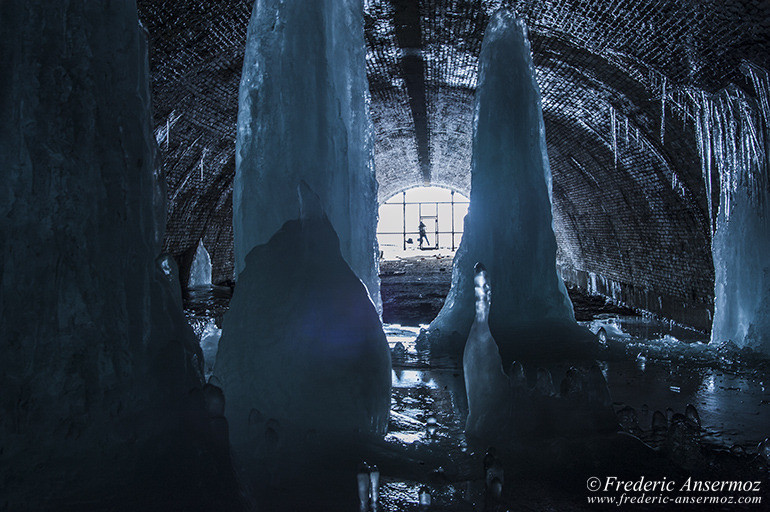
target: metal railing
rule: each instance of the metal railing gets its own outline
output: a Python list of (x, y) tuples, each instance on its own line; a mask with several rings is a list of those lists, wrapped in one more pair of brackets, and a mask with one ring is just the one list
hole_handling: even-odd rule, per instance
[[(470, 201), (456, 201), (454, 198), (454, 191), (451, 191), (451, 197), (450, 201), (406, 201), (406, 190), (402, 194), (402, 201), (397, 203), (385, 203), (381, 206), (396, 207), (402, 207), (402, 230), (397, 232), (391, 231), (377, 231), (377, 235), (401, 235), (403, 240), (403, 248), (405, 251), (410, 240), (414, 243), (409, 235), (420, 237), (421, 231), (407, 230), (407, 206), (412, 205), (418, 205), (418, 217), (420, 224), (425, 220), (434, 220), (434, 229), (429, 233), (434, 236), (435, 244), (427, 247), (422, 245), (422, 238), (419, 239), (419, 248), (422, 250), (434, 250), (439, 249), (439, 241), (440, 235), (451, 235), (451, 251), (457, 250), (456, 235), (462, 236), (463, 232), (462, 228), (456, 230), (455, 221), (455, 205), (468, 205)], [(450, 205), (450, 212), (451, 226), (449, 231), (445, 230), (439, 230), (439, 205)], [(433, 205), (435, 209), (435, 215), (423, 215), (423, 205)]]

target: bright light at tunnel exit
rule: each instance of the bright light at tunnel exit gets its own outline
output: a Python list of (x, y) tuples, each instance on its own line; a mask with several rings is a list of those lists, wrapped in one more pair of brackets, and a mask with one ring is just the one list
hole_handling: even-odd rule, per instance
[[(416, 187), (399, 192), (380, 205), (377, 237), (380, 249), (386, 259), (400, 257), (421, 255), (425, 256), (454, 254), (461, 240), (464, 224), (464, 218), (468, 211), (469, 199), (463, 194), (444, 187), (430, 186), (432, 187)], [(420, 232), (420, 223), (424, 224), (424, 237)]]

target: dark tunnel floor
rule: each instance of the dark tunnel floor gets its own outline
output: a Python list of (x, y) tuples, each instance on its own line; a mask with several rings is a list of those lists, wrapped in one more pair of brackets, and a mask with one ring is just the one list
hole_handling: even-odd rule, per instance
[[(574, 442), (557, 438), (548, 442), (499, 452), (506, 475), (501, 499), (485, 509), (484, 446), (477, 446), (465, 439), (464, 426), (467, 410), (462, 363), (448, 358), (434, 359), (415, 350), (415, 340), (420, 326), (428, 323), (438, 313), (450, 284), (451, 258), (422, 257), (381, 262), (385, 331), (392, 350), (400, 342), (407, 351), (394, 356), (389, 430), (383, 446), (374, 447), (367, 461), (376, 464), (381, 472), (379, 509), (385, 511), (439, 510), (454, 511), (499, 510), (597, 510), (597, 506), (587, 504), (586, 478), (622, 474), (629, 478), (660, 476), (683, 481), (690, 475), (712, 479), (761, 479), (764, 504), (768, 501), (767, 463), (757, 450), (770, 431), (770, 391), (764, 386), (770, 378), (768, 363), (725, 347), (709, 347), (703, 334), (644, 317), (607, 303), (603, 298), (584, 296), (570, 289), (578, 320), (594, 332), (602, 332), (605, 339), (598, 362), (607, 382), (620, 427), (657, 450), (658, 455), (650, 461), (636, 455), (617, 434)], [(228, 288), (187, 294), (187, 315), (199, 335), (206, 337), (206, 325), (213, 317), (218, 325), (230, 299)], [(696, 406), (702, 427), (688, 431), (683, 440), (669, 417), (669, 431), (653, 430), (652, 417), (657, 409), (665, 414), (684, 413), (688, 403)], [(355, 473), (349, 475), (352, 493), (324, 499), (315, 510), (355, 510)], [(291, 498), (276, 489), (269, 510), (292, 510)], [(707, 508), (720, 510), (761, 509), (763, 505), (740, 507), (732, 505)], [(430, 494), (432, 507), (420, 505), (421, 490)], [(682, 506), (668, 505), (641, 508), (679, 510)], [(429, 432), (430, 417), (436, 420), (435, 432)]]
[[(388, 323), (415, 326), (428, 323), (437, 316), (450, 289), (453, 257), (445, 256), (422, 255), (404, 258), (380, 260), (381, 291), (383, 304), (383, 322)], [(586, 295), (574, 287), (568, 287), (568, 292), (574, 307), (576, 319), (581, 322), (595, 319), (597, 315), (608, 314), (631, 316), (636, 314), (633, 310), (617, 306), (600, 297)]]

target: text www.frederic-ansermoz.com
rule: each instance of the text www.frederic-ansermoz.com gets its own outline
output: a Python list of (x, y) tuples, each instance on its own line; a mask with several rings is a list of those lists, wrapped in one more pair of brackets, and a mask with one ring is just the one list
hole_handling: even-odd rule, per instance
[(690, 477), (680, 481), (665, 478), (657, 479), (648, 479), (643, 476), (633, 480), (624, 480), (614, 476), (592, 476), (587, 479), (586, 486), (590, 493), (587, 497), (587, 504), (620, 506), (627, 505), (762, 505), (761, 481), (742, 480), (701, 480)]

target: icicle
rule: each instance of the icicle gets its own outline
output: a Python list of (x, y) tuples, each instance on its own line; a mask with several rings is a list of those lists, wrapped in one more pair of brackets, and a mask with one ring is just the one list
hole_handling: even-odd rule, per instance
[(167, 118), (166, 135), (166, 142), (167, 150), (169, 149), (170, 145), (170, 118)]
[(661, 144), (664, 144), (665, 132), (666, 103), (667, 93), (667, 80), (664, 75), (662, 83), (661, 98), (661, 117), (660, 134), (660, 138)]
[[(767, 185), (768, 175), (768, 115), (770, 108), (767, 101), (770, 82), (766, 71), (747, 64), (741, 68), (755, 89), (755, 97), (749, 97), (739, 89), (732, 88), (713, 96), (699, 90), (689, 96), (694, 113), (695, 127), (712, 233), (715, 274), (715, 309), (712, 333), (712, 341), (731, 340), (741, 346), (747, 346), (770, 353), (770, 339), (766, 334), (770, 329), (768, 310), (770, 303), (768, 280), (770, 269), (766, 262), (766, 255), (770, 248), (770, 234)], [(715, 171), (718, 176), (720, 186), (719, 209), (714, 213), (712, 179)]]
[(628, 149), (629, 145), (629, 120), (627, 116), (625, 116), (624, 124), (625, 124), (624, 130), (625, 138), (625, 148)]
[(203, 155), (200, 161), (200, 179), (202, 182), (204, 178), (203, 174), (204, 170), (204, 158)]
[(705, 92), (701, 92), (698, 106), (698, 111), (695, 120), (696, 135), (698, 144), (707, 203), (710, 231), (713, 238), (714, 225), (713, 212), (712, 187), (712, 173), (711, 169), (712, 159), (712, 145), (711, 112), (710, 101), (706, 96)]
[(617, 130), (616, 123), (617, 125), (616, 117), (616, 113), (614, 107), (610, 105), (610, 121), (612, 136), (612, 147), (614, 159), (614, 165), (617, 169), (618, 154), (617, 147)]

